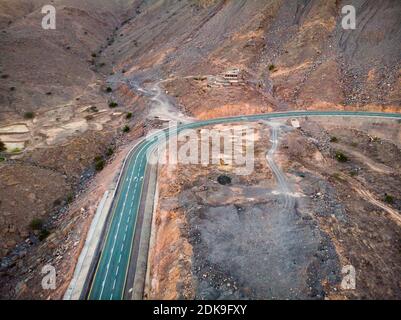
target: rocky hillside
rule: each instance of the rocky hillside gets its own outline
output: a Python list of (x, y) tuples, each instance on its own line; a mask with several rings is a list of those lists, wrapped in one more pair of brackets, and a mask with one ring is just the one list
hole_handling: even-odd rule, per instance
[[(399, 112), (401, 99), (401, 2), (397, 0), (352, 0), (357, 12), (357, 30), (342, 30), (341, 25), (341, 7), (351, 1), (329, 0), (115, 0), (55, 0), (50, 2), (57, 8), (57, 30), (41, 29), (42, 7), (48, 0), (0, 0), (0, 140), (5, 143), (6, 151), (0, 151), (0, 257), (5, 257), (0, 270), (1, 295), (12, 297), (45, 298), (39, 287), (39, 275), (34, 275), (24, 266), (50, 260), (58, 246), (63, 246), (61, 261), (66, 271), (61, 286), (65, 286), (74, 267), (69, 259), (77, 256), (95, 207), (102, 194), (91, 202), (91, 210), (83, 208), (84, 216), (76, 196), (82, 190), (95, 187), (91, 181), (94, 174), (108, 164), (112, 154), (157, 124), (148, 113), (151, 102), (137, 89), (159, 83), (178, 110), (188, 116), (200, 118), (291, 109), (367, 109)], [(210, 86), (210, 79), (231, 68), (240, 68), (241, 85), (231, 88)], [(64, 246), (67, 236), (71, 238), (71, 230), (79, 230), (72, 245)], [(30, 289), (21, 290), (21, 281), (30, 281)], [(63, 287), (51, 296), (59, 299)], [(38, 228), (34, 222), (39, 220), (46, 226)], [(44, 240), (49, 232), (51, 240)]]

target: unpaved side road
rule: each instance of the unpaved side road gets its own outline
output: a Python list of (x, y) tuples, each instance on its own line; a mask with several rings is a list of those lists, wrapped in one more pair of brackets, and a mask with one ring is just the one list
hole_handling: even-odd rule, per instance
[(283, 206), (283, 210), (293, 210), (295, 206), (295, 200), (292, 194), (291, 189), (288, 183), (284, 174), (276, 163), (274, 159), (275, 154), (277, 150), (279, 141), (280, 123), (272, 122), (267, 122), (265, 123), (271, 127), (271, 141), (272, 145), (266, 156), (267, 161), (276, 179), (277, 183), (277, 188), (279, 192), (282, 196), (284, 200)]

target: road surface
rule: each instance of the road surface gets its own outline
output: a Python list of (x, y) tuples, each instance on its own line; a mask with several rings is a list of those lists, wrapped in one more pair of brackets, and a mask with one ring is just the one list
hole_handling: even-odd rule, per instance
[[(132, 254), (133, 242), (135, 232), (141, 232), (135, 229), (142, 193), (145, 172), (147, 165), (147, 154), (159, 143), (158, 138), (169, 135), (167, 128), (165, 133), (158, 132), (146, 138), (131, 151), (126, 161), (110, 214), (110, 222), (105, 235), (105, 240), (102, 246), (101, 253), (91, 283), (88, 299), (99, 300), (120, 300), (125, 297), (124, 293), (126, 289), (128, 271)], [(185, 129), (196, 128), (214, 124), (268, 120), (280, 118), (293, 118), (314, 116), (367, 117), (401, 119), (401, 114), (369, 112), (318, 111), (294, 111), (292, 112), (285, 112), (223, 118), (196, 122), (180, 125), (170, 132), (179, 132)], [(269, 163), (278, 179), (282, 179), (281, 171), (274, 170), (275, 166), (274, 161)], [(290, 190), (284, 179), (280, 184), (283, 192), (289, 194)], [(277, 131), (273, 129), (272, 145), (277, 147)], [(287, 196), (285, 206), (291, 206), (292, 196)], [(273, 148), (267, 158), (271, 159), (274, 152)]]

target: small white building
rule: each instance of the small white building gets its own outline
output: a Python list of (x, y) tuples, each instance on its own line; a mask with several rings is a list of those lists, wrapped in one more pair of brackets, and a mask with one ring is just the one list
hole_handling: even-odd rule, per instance
[(295, 119), (291, 119), (291, 122), (290, 120), (292, 126), (297, 129), (301, 127), (300, 126), (299, 120), (294, 118)]

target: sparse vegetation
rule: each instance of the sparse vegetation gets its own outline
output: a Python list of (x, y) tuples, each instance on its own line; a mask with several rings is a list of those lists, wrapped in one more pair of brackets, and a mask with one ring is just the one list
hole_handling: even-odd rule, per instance
[(124, 133), (128, 133), (130, 131), (130, 127), (127, 125), (125, 126), (124, 126), (122, 130)]
[(1, 75), (2, 80), (3, 79), (5, 79), (9, 78), (9, 75), (8, 74), (5, 74)]
[(96, 106), (91, 106), (89, 109), (90, 111), (95, 113), (99, 111), (98, 110)]
[(96, 156), (94, 159), (95, 166), (95, 170), (98, 171), (104, 170), (103, 169), (105, 165), (105, 161), (103, 157), (104, 156)]
[(394, 203), (394, 199), (393, 196), (389, 195), (390, 194), (385, 193), (384, 201), (389, 204), (393, 204)]
[(11, 153), (20, 153), (22, 150), (19, 148), (13, 148), (15, 149), (11, 150)]
[(276, 66), (274, 64), (270, 64), (268, 67), (268, 70), (271, 71), (275, 71), (276, 70)]
[(334, 136), (330, 138), (330, 142), (335, 143), (339, 142), (338, 141), (338, 138)]
[(72, 203), (74, 198), (74, 197), (72, 193), (69, 193), (67, 196), (66, 200), (68, 204)]
[(105, 165), (105, 161), (102, 159), (95, 162), (95, 169), (96, 171), (100, 171), (103, 170)]
[(340, 151), (336, 151), (335, 158), (338, 160), (336, 161), (342, 162), (346, 162), (348, 161), (348, 157), (343, 153)]
[(52, 96), (52, 92), (48, 91), (50, 92), (46, 92), (46, 95), (50, 96), (51, 94)]
[(10, 86), (10, 91), (15, 91), (16, 89), (13, 85), (11, 88)]
[(110, 157), (111, 156), (114, 154), (114, 150), (112, 148), (108, 148), (106, 152), (106, 156)]
[(130, 112), (126, 114), (126, 119), (131, 119), (132, 117), (132, 113)]
[(106, 90), (106, 92), (110, 93), (111, 91), (112, 93), (112, 88), (111, 87), (107, 87)]
[(109, 102), (109, 107), (112, 108), (118, 107), (118, 103), (117, 103), (113, 101)]
[(39, 218), (36, 218), (32, 219), (29, 225), (32, 230), (41, 230), (43, 227), (43, 220)]
[(91, 57), (96, 58), (97, 56), (97, 54), (96, 53), (92, 53)]
[(40, 232), (39, 236), (38, 237), (40, 241), (42, 241), (46, 239), (50, 234), (50, 231), (46, 229), (42, 229)]
[(7, 149), (3, 141), (0, 140), (0, 152), (3, 152), (7, 150)]
[(27, 119), (33, 119), (35, 116), (34, 112), (28, 111), (30, 112), (25, 112), (24, 114), (24, 118)]
[(0, 163), (5, 161), (7, 159), (1, 156), (0, 157)]
[(351, 173), (349, 173), (351, 177), (354, 177), (358, 175), (358, 172), (355, 170), (351, 171), (349, 172)]
[(219, 184), (224, 185), (231, 184), (232, 179), (228, 176), (224, 175), (220, 175), (217, 179), (218, 183), (221, 183)]

